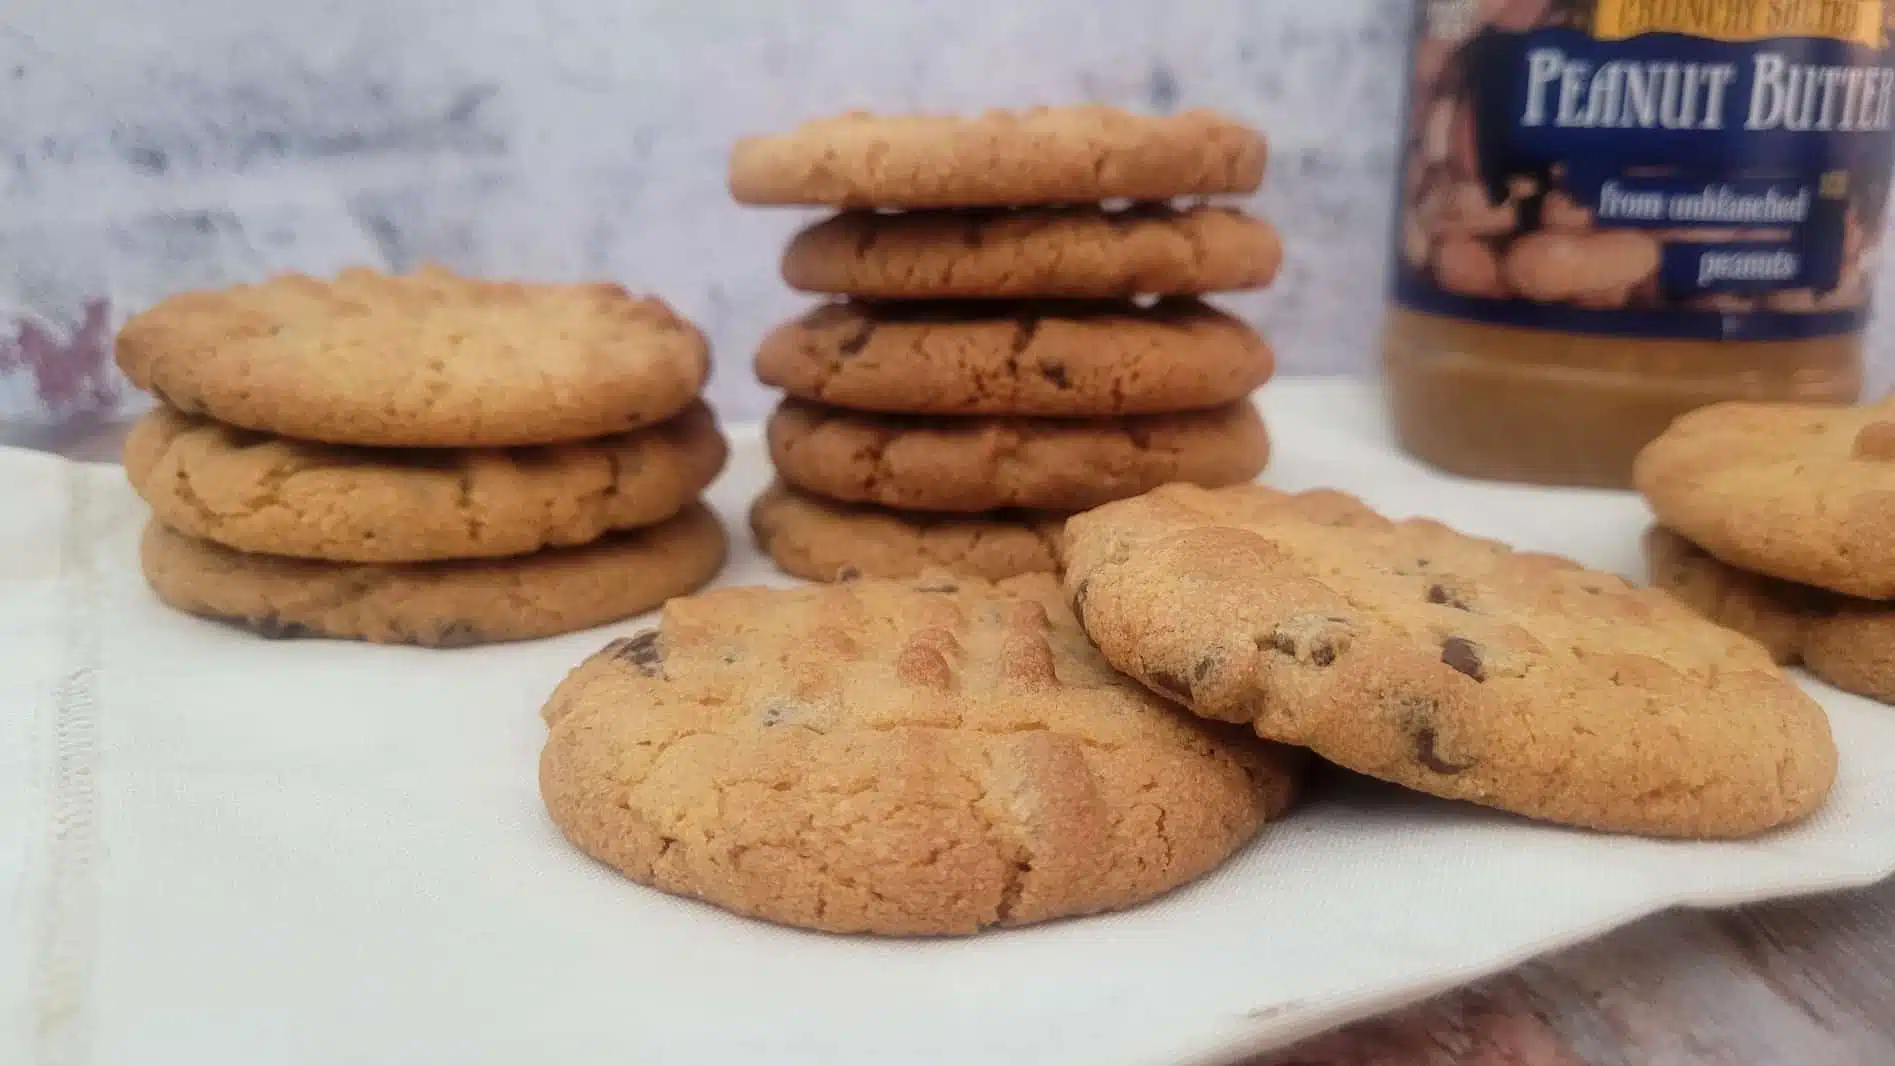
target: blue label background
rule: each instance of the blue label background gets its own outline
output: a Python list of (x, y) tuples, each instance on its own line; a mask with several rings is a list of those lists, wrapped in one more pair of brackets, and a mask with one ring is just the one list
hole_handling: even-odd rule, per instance
[[(1848, 201), (1819, 196), (1822, 174), (1847, 170), (1851, 197), (1874, 213), (1863, 224), (1875, 226), (1887, 198), (1895, 132), (1746, 131), (1756, 54), (1773, 51), (1790, 64), (1891, 67), (1895, 57), (1844, 42), (1796, 37), (1735, 44), (1664, 33), (1602, 43), (1575, 29), (1559, 27), (1519, 34), (1485, 30), (1461, 50), (1479, 134), (1480, 171), (1494, 201), (1505, 198), (1511, 177), (1530, 174), (1550, 188), (1554, 164), (1563, 164), (1562, 188), (1588, 208), (1596, 208), (1599, 187), (1613, 177), (1629, 187), (1691, 194), (1719, 184), (1750, 192), (1770, 184), (1787, 195), (1807, 186), (1812, 194), (1807, 224), (1609, 221), (1602, 228), (1793, 229), (1785, 245), (1746, 242), (1745, 247), (1792, 247), (1803, 261), (1797, 280), (1766, 285), (1727, 282), (1698, 287), (1696, 259), (1713, 246), (1668, 245), (1659, 280), (1668, 299), (1683, 300), (1709, 292), (1745, 293), (1807, 287), (1828, 292), (1840, 280)], [(1533, 49), (1549, 46), (1596, 66), (1615, 59), (1734, 64), (1738, 75), (1725, 89), (1723, 130), (1557, 128), (1557, 84), (1548, 89), (1548, 126), (1522, 127), (1530, 81), (1527, 57)], [(1770, 312), (1724, 313), (1675, 309), (1597, 311), (1518, 300), (1462, 297), (1444, 292), (1397, 257), (1392, 288), (1396, 301), (1419, 310), (1488, 322), (1571, 332), (1682, 339), (1733, 340), (1802, 339), (1859, 331), (1867, 321), (1869, 307), (1809, 314)]]
[[(1749, 43), (1726, 43), (1670, 34), (1652, 34), (1623, 41), (1599, 42), (1574, 29), (1556, 28), (1521, 34), (1488, 33), (1470, 43), (1467, 58), (1481, 131), (1483, 173), (1532, 172), (1564, 161), (1569, 188), (1591, 203), (1602, 181), (1640, 166), (1680, 167), (1707, 183), (1738, 176), (1813, 181), (1827, 170), (1848, 169), (1856, 180), (1885, 185), (1895, 137), (1883, 132), (1836, 133), (1744, 130), (1754, 78), (1753, 56), (1776, 52), (1792, 64), (1889, 66), (1889, 57), (1833, 40), (1791, 38)], [(1528, 54), (1540, 47), (1557, 47), (1571, 59), (1585, 59), (1594, 69), (1611, 60), (1687, 62), (1734, 65), (1738, 75), (1725, 92), (1723, 130), (1598, 129), (1522, 126), (1529, 90)]]

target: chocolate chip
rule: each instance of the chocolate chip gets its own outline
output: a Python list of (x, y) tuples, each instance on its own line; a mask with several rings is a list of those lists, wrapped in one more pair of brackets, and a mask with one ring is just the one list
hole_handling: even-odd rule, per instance
[(1456, 593), (1439, 584), (1432, 584), (1427, 591), (1427, 599), (1429, 603), (1448, 606), (1459, 610), (1470, 611), (1470, 606)]
[(861, 570), (852, 565), (843, 565), (836, 570), (834, 580), (839, 583), (847, 583), (859, 580), (862, 576)]
[(1082, 629), (1085, 627), (1085, 606), (1089, 590), (1089, 579), (1082, 579), (1075, 588), (1071, 599), (1071, 606), (1075, 617)]
[(652, 629), (612, 643), (612, 660), (631, 664), (646, 676), (662, 677), (664, 654), (660, 642), (660, 630)]
[(1190, 687), (1184, 679), (1171, 672), (1154, 668), (1147, 671), (1147, 680), (1155, 688), (1179, 701), (1188, 701), (1191, 696)]
[(1461, 673), (1477, 681), (1484, 681), (1485, 675), (1479, 646), (1464, 638), (1456, 636), (1447, 639), (1442, 643), (1441, 661)]
[(1017, 316), (1015, 331), (1011, 346), (1011, 352), (1016, 355), (1024, 352), (1033, 342), (1041, 323), (1041, 318), (1037, 313), (1027, 312)]
[(436, 646), (445, 648), (464, 647), (482, 642), (485, 635), (468, 621), (456, 620), (447, 623), (439, 628), (433, 642)]
[(862, 322), (853, 334), (843, 339), (837, 346), (837, 351), (844, 356), (853, 356), (860, 353), (867, 345), (878, 328), (878, 323), (871, 320)]
[(1442, 757), (1438, 749), (1439, 738), (1435, 722), (1440, 707), (1434, 700), (1424, 696), (1408, 695), (1399, 698), (1396, 709), (1401, 728), (1410, 735), (1414, 746), (1414, 756), (1417, 763), (1436, 774), (1452, 775), (1464, 772), (1476, 765), (1474, 760), (1456, 763)]
[(1476, 764), (1473, 760), (1457, 763), (1442, 759), (1436, 751), (1437, 737), (1435, 729), (1431, 726), (1423, 726), (1414, 732), (1415, 753), (1416, 761), (1425, 768), (1435, 773), (1448, 776), (1457, 775), (1470, 769)]
[(252, 617), (233, 617), (228, 620), (253, 632), (262, 637), (272, 640), (279, 640), (305, 638), (315, 635), (313, 630), (302, 623), (284, 620), (273, 613)]
[(1195, 663), (1192, 676), (1194, 683), (1201, 683), (1207, 680), (1217, 669), (1221, 664), (1221, 660), (1214, 656), (1208, 656)]
[(1040, 363), (1039, 368), (1040, 374), (1059, 389), (1069, 389), (1071, 385), (1066, 369), (1062, 364), (1054, 363)]
[(1308, 646), (1300, 649), (1295, 640), (1288, 636), (1280, 633), (1273, 633), (1265, 645), (1273, 650), (1289, 656), (1309, 665), (1325, 667), (1333, 664), (1337, 655), (1337, 648), (1332, 642), (1319, 640), (1310, 642)]
[(1289, 619), (1278, 625), (1260, 642), (1261, 646), (1290, 657), (1305, 666), (1328, 667), (1348, 646), (1351, 638), (1347, 619), (1334, 617), (1305, 615)]

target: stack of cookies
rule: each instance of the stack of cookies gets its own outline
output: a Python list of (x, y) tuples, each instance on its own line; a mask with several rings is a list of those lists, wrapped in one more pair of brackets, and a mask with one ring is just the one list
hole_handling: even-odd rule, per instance
[(698, 394), (709, 369), (705, 338), (658, 300), (635, 297), (615, 285), (530, 285), (474, 281), (433, 268), (405, 277), (352, 268), (331, 281), (286, 274), (257, 285), (173, 296), (128, 321), (117, 340), (118, 365), (160, 404), (135, 427), (124, 451), (127, 476), (154, 511), (141, 548), (145, 574), (160, 598), (179, 610), (234, 622), (271, 637), (318, 636), (446, 647), (547, 636), (640, 614), (711, 579), (724, 562), (726, 535), (698, 497), (723, 468), (727, 445)]
[(1730, 403), (1705, 408), (1680, 418), (1639, 456), (1634, 479), (1660, 521), (1644, 538), (1653, 581), (1714, 620), (1758, 640), (1780, 664), (1801, 664), (1817, 677), (1850, 691), (1895, 704), (1895, 397), (1863, 407)]
[(731, 161), (730, 189), (745, 204), (826, 206), (843, 211), (797, 234), (783, 258), (783, 276), (795, 288), (838, 298), (771, 332), (756, 355), (760, 379), (789, 393), (768, 424), (768, 443), (780, 480), (758, 499), (750, 517), (760, 545), (788, 572), (818, 581), (846, 573), (893, 578), (937, 567), (991, 580), (1058, 567), (1057, 527), (1067, 514), (1178, 481), (1214, 486), (1249, 481), (1268, 461), (1269, 439), (1248, 395), (1273, 372), (1273, 353), (1252, 327), (1199, 301), (1201, 293), (1262, 287), (1275, 277), (1282, 255), (1272, 227), (1234, 210), (1173, 199), (1254, 192), (1261, 180), (1267, 150), (1259, 133), (1205, 111), (1151, 119), (1099, 106), (958, 117), (850, 115), (739, 143)]

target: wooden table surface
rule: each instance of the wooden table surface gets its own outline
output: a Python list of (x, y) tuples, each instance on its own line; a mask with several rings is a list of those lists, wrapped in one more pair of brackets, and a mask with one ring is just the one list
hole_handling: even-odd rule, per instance
[[(1649, 918), (1587, 945), (1532, 962), (1514, 971), (1386, 1017), (1363, 1022), (1245, 1065), (1259, 1066), (1895, 1066), (1895, 879), (1864, 891), (1720, 912), (1678, 912)], [(25, 446), (90, 460), (114, 460), (123, 434), (123, 423), (87, 423), (48, 428), (0, 428), (0, 446)]]

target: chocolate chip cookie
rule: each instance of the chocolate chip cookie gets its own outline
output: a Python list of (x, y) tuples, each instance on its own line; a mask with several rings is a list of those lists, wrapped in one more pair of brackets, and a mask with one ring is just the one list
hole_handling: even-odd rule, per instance
[(657, 299), (634, 297), (619, 286), (503, 283), (466, 279), (434, 267), (399, 277), (353, 267), (332, 280), (285, 274), (259, 284), (176, 295), (130, 318), (117, 338), (117, 361), (130, 380), (175, 409), (243, 427), (311, 441), (391, 447), (479, 447), (551, 443), (611, 434), (656, 424), (684, 410), (708, 376), (708, 348), (703, 334)]
[(577, 847), (641, 883), (745, 915), (830, 932), (894, 935), (962, 934), (1132, 906), (1185, 883), (1215, 867), (1289, 804), (1298, 782), (1297, 754), (1226, 727), (1196, 721), (1114, 673), (1097, 655), (1060, 601), (1056, 580), (1041, 574), (998, 586), (936, 575), (913, 582), (866, 581), (791, 590), (725, 589), (669, 602), (656, 629), (611, 643), (568, 675), (544, 708), (550, 731), (541, 759), (540, 787), (552, 819)]
[(1757, 644), (1701, 618), (1668, 595), (1550, 556), (1519, 552), (1427, 520), (1390, 521), (1341, 492), (1287, 494), (1256, 486), (1215, 491), (1172, 486), (1073, 517), (1067, 525), (1065, 588), (1084, 627), (1113, 665), (1210, 719), (1248, 723), (1266, 738), (1307, 747), (1344, 767), (1434, 794), (1594, 829), (1680, 837), (1739, 837), (1802, 819), (1822, 804), (1835, 778), (1837, 754), (1823, 710), (1776, 667)]
[(827, 304), (777, 328), (762, 342), (755, 362), (759, 379), (798, 397), (856, 410), (920, 414), (1000, 414), (1069, 417), (1181, 411), (1208, 408), (1241, 400), (1270, 377), (1275, 363), (1270, 346), (1247, 324), (1195, 300), (1179, 298), (1145, 309), (1126, 302)]
[(1895, 599), (1895, 397), (1874, 405), (1858, 407), (1743, 403), (1718, 404), (1684, 415), (1640, 454), (1633, 477), (1661, 522), (1725, 562), (1748, 571), (1870, 599)]
[(1248, 401), (1192, 413), (1070, 420), (997, 417), (939, 418), (853, 413), (791, 399), (778, 406), (767, 426), (768, 445), (779, 476), (801, 489), (838, 500), (925, 511), (976, 512), (1007, 508), (1077, 511), (1177, 481), (1226, 486), (1252, 479), (1266, 466), (1270, 444), (1260, 415)]
[(1147, 203), (1119, 211), (1079, 208), (907, 213), (849, 212), (814, 224), (793, 238), (782, 259), (783, 278), (803, 291), (890, 300), (925, 300), (955, 298), (1124, 298), (1142, 294), (1181, 295), (1259, 288), (1274, 280), (1282, 261), (1282, 244), (1273, 226), (1232, 209), (1202, 206), (1182, 210)]
[(381, 563), (508, 556), (589, 542), (612, 530), (650, 525), (670, 518), (695, 500), (721, 470), (728, 450), (708, 408), (696, 402), (683, 413), (655, 427), (586, 442), (500, 450), (398, 450), (315, 444), (273, 437), (159, 407), (134, 426), (123, 453), (127, 476), (161, 522), (180, 532), (247, 552), (340, 561)]
[(451, 647), (552, 636), (634, 616), (709, 582), (723, 564), (727, 539), (710, 510), (696, 504), (659, 525), (610, 535), (583, 547), (554, 549), (514, 558), (379, 566), (316, 561), (243, 553), (176, 532), (153, 520), (146, 528), (142, 544), (143, 573), (160, 599), (178, 610), (230, 622), (269, 638), (332, 637), (376, 642)]
[(1197, 109), (1163, 117), (1141, 116), (1103, 105), (990, 112), (976, 116), (920, 115), (877, 116), (859, 111), (807, 123), (785, 134), (742, 138), (730, 159), (729, 188), (736, 201), (758, 205), (822, 205), (848, 208), (930, 208), (1080, 204), (1120, 198), (1149, 201), (1199, 195), (1251, 193), (1259, 186), (1265, 169), (1266, 143), (1260, 133), (1220, 114)]
[(1803, 664), (1812, 674), (1843, 689), (1895, 704), (1895, 604), (1843, 596), (1829, 591), (1753, 574), (1725, 564), (1674, 532), (1655, 526), (1645, 535), (1644, 544), (1653, 585), (1668, 592), (1713, 621), (1759, 641), (1779, 664)]
[(777, 483), (758, 496), (750, 512), (750, 523), (759, 547), (787, 573), (810, 580), (829, 581), (844, 577), (909, 578), (935, 569), (990, 580), (1057, 570), (1063, 516), (1026, 512), (1002, 512), (967, 516), (895, 511), (828, 500)]

